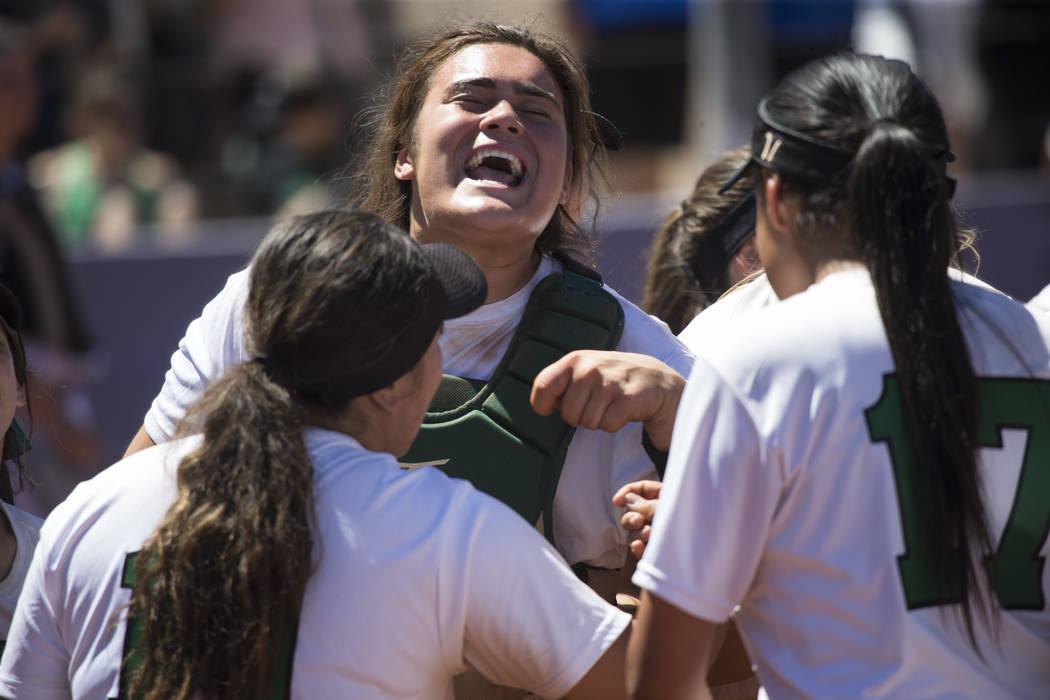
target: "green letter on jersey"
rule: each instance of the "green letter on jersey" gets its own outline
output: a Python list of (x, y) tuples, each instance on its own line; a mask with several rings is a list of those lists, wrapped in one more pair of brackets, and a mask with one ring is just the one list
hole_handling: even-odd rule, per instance
[[(1002, 429), (1026, 430), (1027, 440), (1012, 507), (995, 555), (987, 557), (986, 564), (992, 585), (1003, 609), (1044, 609), (1045, 601), (1041, 583), (1045, 557), (1039, 555), (1050, 529), (1050, 381), (1024, 378), (980, 378), (978, 382), (980, 406), (978, 444), (987, 448), (1002, 448)], [(906, 552), (897, 558), (908, 609), (961, 602), (961, 582), (957, 581), (939, 589), (921, 530), (921, 512), (924, 507), (918, 488), (916, 455), (904, 421), (899, 383), (896, 375), (885, 375), (881, 399), (865, 412), (872, 442), (886, 442), (893, 466)]]
[[(261, 700), (285, 700), (291, 697), (291, 675), (296, 636), (296, 631), (283, 635), (276, 666), (271, 672), (265, 693)], [(142, 663), (140, 645), (144, 625), (131, 613), (127, 618), (126, 632), (122, 656), (123, 661), (119, 681), (119, 694), (117, 700), (126, 700), (130, 698), (129, 687), (129, 677)], [(121, 580), (121, 587), (132, 589), (135, 584), (135, 565), (139, 552), (133, 552), (126, 555)]]

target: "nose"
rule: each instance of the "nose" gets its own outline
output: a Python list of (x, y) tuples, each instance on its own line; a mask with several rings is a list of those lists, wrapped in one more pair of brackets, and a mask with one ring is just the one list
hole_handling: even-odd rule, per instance
[(524, 132), (524, 126), (512, 105), (506, 100), (499, 100), (483, 117), (480, 125), (483, 130), (503, 130), (516, 135)]

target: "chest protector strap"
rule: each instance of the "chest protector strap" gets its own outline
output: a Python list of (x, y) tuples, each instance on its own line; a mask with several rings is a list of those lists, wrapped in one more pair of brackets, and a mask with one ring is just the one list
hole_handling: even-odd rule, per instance
[(557, 411), (546, 417), (534, 412), (529, 402), (532, 383), (539, 371), (571, 351), (582, 349), (612, 350), (617, 346), (623, 329), (624, 313), (616, 299), (597, 281), (568, 270), (544, 278), (534, 290), (507, 351), (489, 382), (444, 375), (416, 440), (400, 464), (407, 468), (425, 465), (435, 465), (451, 476), (470, 480), (476, 487), (508, 505), (533, 524), (542, 516), (545, 535), (553, 541), (552, 504), (567, 450), (575, 429), (563, 421)]

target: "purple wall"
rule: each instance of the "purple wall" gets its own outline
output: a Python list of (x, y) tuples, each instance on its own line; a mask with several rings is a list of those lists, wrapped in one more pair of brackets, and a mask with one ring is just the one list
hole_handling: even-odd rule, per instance
[[(222, 286), (227, 275), (243, 266), (268, 224), (260, 220), (209, 223), (208, 245), (189, 255), (154, 252), (107, 258), (82, 258), (71, 263), (80, 298), (98, 342), (98, 351), (107, 365), (107, 377), (92, 392), (100, 426), (106, 442), (107, 463), (116, 460), (141, 423), (144, 414), (161, 385), (171, 356), (187, 325)], [(979, 276), (1019, 299), (1026, 300), (1050, 281), (1050, 187), (1040, 182), (1023, 186), (996, 180), (960, 188), (959, 204), (965, 224), (982, 230), (978, 245), (982, 260)], [(664, 214), (656, 205), (650, 205), (650, 216), (633, 204), (631, 216), (618, 216), (615, 205), (607, 208), (603, 216), (600, 264), (607, 281), (630, 299), (639, 300), (652, 234)]]

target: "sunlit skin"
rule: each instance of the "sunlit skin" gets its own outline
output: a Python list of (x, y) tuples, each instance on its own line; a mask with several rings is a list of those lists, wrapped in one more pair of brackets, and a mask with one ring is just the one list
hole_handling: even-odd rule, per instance
[(805, 244), (795, 226), (796, 200), (784, 191), (781, 175), (765, 169), (759, 186), (763, 188), (764, 197), (760, 199), (757, 213), (755, 242), (758, 253), (771, 285), (779, 298), (783, 299), (803, 291), (828, 275), (844, 269), (860, 269), (864, 267), (861, 262), (822, 254), (821, 250)]
[[(485, 270), (489, 288), (488, 302), (505, 298), (525, 285), (539, 261), (533, 245), (554, 214), (557, 204), (567, 201), (572, 176), (568, 153), (569, 145), (562, 91), (542, 61), (525, 49), (505, 44), (480, 44), (468, 46), (447, 59), (435, 73), (416, 122), (413, 142), (399, 150), (393, 172), (397, 178), (413, 182), (410, 233), (421, 242), (449, 242), (469, 252)], [(472, 155), (490, 147), (517, 158), (524, 172), (519, 179), (492, 167), (467, 168)]]
[[(487, 303), (504, 299), (524, 287), (535, 273), (541, 258), (534, 245), (561, 204), (568, 203), (573, 182), (565, 98), (552, 73), (538, 57), (523, 48), (501, 43), (469, 45), (446, 59), (434, 73), (414, 126), (413, 139), (397, 151), (393, 175), (412, 184), (410, 233), (416, 241), (452, 243), (469, 253), (483, 269), (488, 287)], [(631, 421), (642, 421), (655, 447), (666, 448), (685, 378), (652, 358), (613, 352), (575, 351), (545, 369), (529, 397), (536, 411), (544, 416), (557, 409), (569, 424), (615, 432)], [(130, 443), (125, 456), (154, 444), (143, 426)], [(487, 162), (473, 168), (472, 155), (499, 152), (499, 167)], [(515, 159), (521, 175), (509, 173), (506, 164)]]
[(385, 387), (368, 394), (354, 398), (343, 410), (334, 414), (327, 412), (316, 412), (310, 416), (310, 424), (351, 435), (367, 450), (400, 456), (408, 451), (417, 434), (426, 411), (440, 382), (442, 374), (442, 355), (438, 341), (441, 332), (435, 334), (429, 346), (413, 368)]

